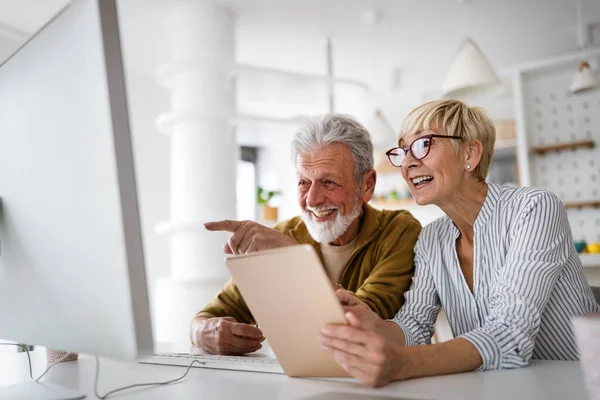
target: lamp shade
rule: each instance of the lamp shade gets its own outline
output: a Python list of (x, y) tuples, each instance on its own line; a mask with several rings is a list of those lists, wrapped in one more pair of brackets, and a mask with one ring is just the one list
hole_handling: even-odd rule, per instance
[(393, 129), (391, 124), (383, 114), (381, 110), (377, 109), (371, 119), (366, 123), (366, 127), (372, 138), (373, 147), (380, 150), (383, 149), (387, 150), (393, 147), (397, 141), (397, 136)]
[(381, 149), (375, 149), (374, 154), (374, 168), (378, 173), (399, 172), (399, 168), (393, 166), (389, 160), (386, 154), (385, 155), (386, 150)]
[(600, 80), (597, 74), (591, 69), (587, 61), (582, 61), (579, 66), (570, 88), (571, 93), (579, 93), (593, 89), (600, 87)]
[(442, 90), (444, 96), (453, 96), (474, 91), (482, 91), (493, 89), (497, 89), (501, 87), (501, 81), (497, 74), (485, 56), (474, 41), (470, 38), (466, 38), (462, 42), (451, 63), (443, 85)]
[(397, 135), (394, 131), (390, 122), (383, 114), (381, 110), (377, 109), (371, 118), (367, 122), (365, 126), (371, 136), (374, 149), (374, 168), (379, 172), (389, 172), (397, 170), (391, 164), (385, 154), (386, 151), (397, 145)]

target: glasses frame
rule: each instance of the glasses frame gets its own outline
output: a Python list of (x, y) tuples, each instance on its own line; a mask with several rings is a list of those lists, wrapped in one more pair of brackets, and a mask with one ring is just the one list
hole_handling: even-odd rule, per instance
[(393, 166), (399, 168), (402, 166), (402, 162), (400, 165), (396, 165), (391, 158), (391, 153), (397, 150), (400, 150), (404, 152), (404, 159), (409, 153), (417, 160), (421, 160), (425, 158), (430, 152), (431, 146), (427, 147), (427, 151), (424, 156), (420, 157), (416, 157), (412, 149), (413, 144), (419, 140), (426, 139), (439, 138), (456, 139), (463, 140), (463, 137), (459, 136), (455, 136), (432, 134), (427, 134), (429, 135), (424, 135), (414, 140), (409, 146), (405, 147), (396, 147), (389, 150), (385, 153), (388, 159)]

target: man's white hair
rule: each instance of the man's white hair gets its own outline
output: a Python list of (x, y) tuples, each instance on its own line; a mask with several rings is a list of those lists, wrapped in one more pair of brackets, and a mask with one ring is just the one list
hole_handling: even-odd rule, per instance
[(373, 147), (371, 137), (366, 128), (352, 117), (348, 115), (338, 114), (330, 114), (318, 117), (311, 120), (297, 132), (292, 142), (292, 160), (296, 166), (298, 155), (304, 153), (316, 150), (328, 145), (339, 143), (347, 145), (351, 150), (354, 162), (354, 173), (357, 184), (360, 184), (364, 174), (374, 168), (374, 164)]

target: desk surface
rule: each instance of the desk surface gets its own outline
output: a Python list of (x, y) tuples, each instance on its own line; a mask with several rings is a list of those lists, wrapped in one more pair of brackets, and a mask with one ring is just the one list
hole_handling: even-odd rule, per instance
[[(316, 400), (363, 399), (382, 400), (386, 398), (413, 399), (568, 399), (587, 399), (582, 375), (578, 362), (559, 361), (533, 361), (529, 367), (515, 370), (466, 373), (398, 382), (376, 389), (366, 388), (353, 379), (314, 379), (290, 378), (284, 375), (193, 368), (183, 381), (167, 386), (127, 390), (109, 398), (122, 399), (283, 399), (309, 399)], [(115, 388), (135, 383), (169, 380), (181, 376), (186, 368), (181, 367), (124, 363), (101, 359), (99, 392), (103, 394)], [(93, 384), (95, 368), (95, 358), (83, 354), (78, 361), (55, 365), (42, 380), (87, 393), (89, 398), (93, 400)], [(6, 355), (0, 359), (0, 386), (28, 380), (28, 367), (26, 353)], [(34, 377), (38, 376), (46, 367), (45, 352), (35, 350), (32, 354)]]

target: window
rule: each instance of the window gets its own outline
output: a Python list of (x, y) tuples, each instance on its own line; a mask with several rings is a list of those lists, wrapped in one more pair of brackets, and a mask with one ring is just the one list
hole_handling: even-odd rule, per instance
[(256, 171), (257, 149), (253, 147), (241, 146), (240, 158), (237, 163), (237, 184), (236, 188), (237, 194), (237, 220), (256, 220), (256, 195), (257, 191), (256, 180)]

